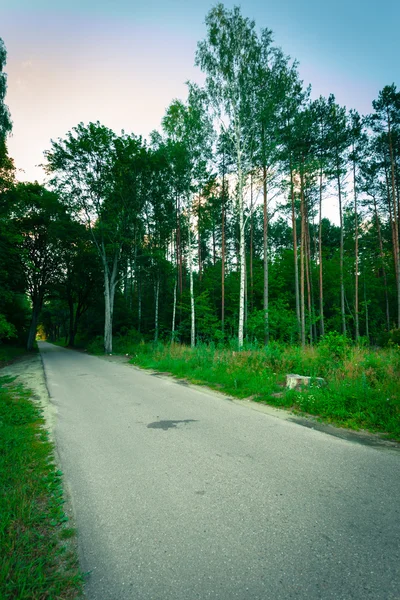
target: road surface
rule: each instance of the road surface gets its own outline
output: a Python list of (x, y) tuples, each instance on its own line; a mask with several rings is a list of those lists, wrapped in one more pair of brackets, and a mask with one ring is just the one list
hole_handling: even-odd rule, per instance
[(128, 366), (40, 342), (40, 348), (52, 402), (57, 410), (55, 437), (78, 528), (81, 565), (87, 575), (86, 592), (88, 600), (291, 600), (400, 600), (400, 452), (384, 448), (375, 448), (337, 438), (251, 409), (249, 405), (232, 402), (215, 394)]

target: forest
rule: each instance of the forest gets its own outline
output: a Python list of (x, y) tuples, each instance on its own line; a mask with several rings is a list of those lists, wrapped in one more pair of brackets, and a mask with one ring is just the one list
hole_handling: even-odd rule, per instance
[(165, 112), (159, 131), (151, 131), (147, 140), (125, 130), (118, 134), (99, 122), (79, 123), (61, 139), (49, 141), (43, 161), (47, 184), (17, 182), (15, 165), (7, 150), (7, 138), (13, 127), (6, 101), (6, 48), (0, 39), (0, 339), (2, 344), (22, 342), (32, 350), (37, 333), (46, 339), (85, 347), (95, 339), (107, 353), (113, 353), (113, 338), (156, 343), (207, 344), (239, 350), (278, 344), (313, 346), (331, 334), (360, 346), (397, 346), (400, 341), (400, 92), (393, 83), (384, 87), (373, 101), (370, 114), (362, 115), (337, 103), (334, 95), (312, 99), (311, 89), (300, 80), (297, 63), (276, 46), (270, 29), (260, 29), (237, 8), (229, 10), (219, 3), (206, 16), (206, 38), (198, 43), (195, 62), (205, 76), (204, 87), (188, 81), (186, 99), (173, 99)]
[[(0, 598), (80, 598), (84, 582), (91, 597), (160, 597), (200, 597), (203, 581), (206, 597), (226, 596), (232, 584), (235, 597), (276, 597), (251, 592), (270, 578), (279, 597), (320, 597), (344, 579), (352, 597), (394, 589), (395, 557), (391, 500), (397, 493), (394, 462), (400, 436), (400, 91), (391, 81), (375, 94), (369, 115), (338, 104), (334, 94), (317, 98), (301, 79), (298, 63), (275, 44), (273, 32), (243, 15), (240, 8), (216, 4), (205, 17), (205, 37), (198, 44), (194, 59), (204, 84), (187, 81), (185, 99), (171, 99), (159, 126), (145, 138), (123, 130), (117, 133), (99, 121), (78, 124), (43, 149), (44, 183), (23, 181), (8, 146), (14, 123), (7, 102), (7, 49), (0, 37), (0, 556)], [(378, 576), (383, 559), (388, 576), (385, 590)], [(146, 377), (129, 365), (149, 369), (161, 378)], [(70, 493), (63, 497), (63, 468)], [(116, 592), (107, 594), (114, 577), (118, 579)], [(292, 569), (290, 545), (300, 569)], [(188, 384), (208, 386), (206, 395)], [(180, 576), (179, 548), (183, 548), (183, 570)], [(78, 541), (85, 564), (79, 567)], [(217, 391), (237, 404), (221, 401)], [(75, 508), (80, 537), (76, 542)], [(182, 386), (170, 386), (173, 375)], [(289, 545), (279, 545), (280, 532)], [(289, 379), (301, 382), (291, 389)]]

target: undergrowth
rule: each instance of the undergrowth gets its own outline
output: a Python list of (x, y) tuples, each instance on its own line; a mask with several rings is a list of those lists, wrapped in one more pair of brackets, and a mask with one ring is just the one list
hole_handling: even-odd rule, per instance
[(24, 347), (8, 345), (4, 344), (0, 344), (0, 369), (18, 358), (26, 353), (26, 349)]

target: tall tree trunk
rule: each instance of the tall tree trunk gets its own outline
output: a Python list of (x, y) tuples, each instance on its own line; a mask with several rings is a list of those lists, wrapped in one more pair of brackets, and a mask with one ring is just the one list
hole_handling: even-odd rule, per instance
[(172, 330), (171, 341), (173, 342), (175, 341), (175, 337), (176, 317), (176, 309), (177, 289), (177, 279), (175, 279), (174, 289), (173, 304), (172, 326)]
[(189, 204), (188, 228), (188, 264), (189, 268), (190, 290), (191, 319), (191, 347), (194, 348), (195, 346), (195, 307), (194, 300), (193, 277), (192, 255), (191, 232), (191, 222), (190, 224), (191, 216), (191, 207)]
[(298, 260), (297, 245), (297, 228), (295, 212), (295, 198), (294, 193), (293, 172), (291, 158), (290, 159), (290, 177), (291, 199), (292, 221), (293, 246), (294, 258), (295, 291), (296, 313), (297, 325), (298, 339), (301, 340), (301, 316), (300, 311), (299, 288)]
[(366, 286), (365, 275), (364, 277), (364, 296), (365, 310), (366, 330), (366, 336), (369, 341), (369, 322), (368, 305), (366, 293)]
[(158, 341), (159, 331), (159, 300), (160, 280), (159, 273), (157, 273), (155, 284), (154, 286), (155, 290), (155, 326), (154, 341), (155, 345)]
[(304, 195), (305, 230), (305, 258), (307, 293), (308, 319), (309, 317), (309, 339), (311, 346), (313, 342), (313, 321), (312, 298), (311, 275), (311, 248), (309, 230), (309, 221), (307, 201)]
[(301, 170), (301, 192), (300, 190), (301, 198), (301, 232), (300, 255), (300, 306), (301, 328), (301, 343), (304, 348), (306, 340), (305, 331), (305, 218), (304, 195), (304, 190), (303, 173)]
[(130, 257), (129, 262), (129, 268), (130, 272), (129, 283), (129, 300), (128, 304), (129, 306), (129, 310), (132, 310), (132, 305), (134, 289), (134, 283), (135, 279), (134, 278), (136, 275), (136, 244), (135, 246), (135, 252), (133, 264), (132, 265), (132, 260)]
[(74, 347), (75, 345), (75, 338), (77, 334), (78, 327), (78, 323), (81, 315), (82, 315), (84, 311), (80, 312), (79, 312), (77, 307), (77, 310), (75, 314), (74, 325), (72, 330), (69, 335), (69, 346)]
[(399, 210), (396, 197), (395, 169), (395, 165), (392, 141), (390, 116), (388, 111), (388, 131), (389, 145), (391, 169), (391, 182), (392, 188), (393, 210), (394, 229), (395, 245), (394, 249), (395, 255), (396, 276), (397, 282), (397, 325), (400, 330), (400, 262), (399, 239), (399, 225), (398, 214)]
[[(358, 213), (357, 198), (356, 175), (356, 167), (355, 156), (353, 159), (353, 178), (354, 200), (355, 228), (355, 340), (358, 344), (360, 334), (359, 329), (359, 277), (358, 273), (359, 267), (359, 250), (358, 252), (359, 243), (358, 236), (359, 238), (358, 225)], [(353, 144), (353, 156), (355, 151)]]
[(253, 173), (251, 173), (251, 199), (250, 222), (250, 309), (252, 313), (254, 306), (254, 291), (253, 268), (253, 230), (254, 226), (253, 221)]
[(27, 345), (27, 351), (32, 351), (36, 337), (38, 321), (42, 303), (40, 299), (38, 299), (33, 301), (33, 306), (30, 325), (28, 334)]
[(239, 301), (239, 312), (238, 335), (238, 347), (240, 351), (243, 347), (244, 335), (244, 319), (245, 283), (245, 271), (246, 267), (245, 254), (244, 210), (243, 191), (243, 176), (242, 167), (241, 144), (241, 130), (239, 120), (237, 115), (235, 115), (235, 127), (236, 149), (238, 177), (238, 202), (239, 224), (239, 258), (240, 278)]
[(387, 331), (391, 330), (390, 329), (390, 313), (388, 291), (386, 270), (385, 267), (383, 247), (382, 236), (379, 217), (377, 209), (376, 199), (374, 195), (373, 197), (375, 218), (376, 219), (378, 236), (380, 252), (380, 256), (382, 264), (382, 269), (384, 280), (385, 299), (386, 309), (386, 319)]
[(68, 346), (73, 347), (74, 345), (74, 340), (75, 334), (74, 336), (75, 328), (75, 323), (74, 304), (72, 298), (68, 298), (69, 316), (69, 325), (68, 342)]
[(215, 221), (213, 217), (212, 237), (213, 255), (213, 264), (215, 268), (216, 262), (216, 240)]
[(107, 259), (105, 252), (104, 245), (103, 246), (103, 251), (104, 281), (105, 307), (104, 343), (104, 347), (105, 353), (110, 354), (112, 353), (112, 331), (113, 319), (114, 301), (118, 270), (118, 257), (119, 251), (116, 251), (114, 255), (112, 269), (110, 275), (109, 271)]
[(325, 334), (324, 313), (323, 285), (323, 266), (322, 243), (322, 200), (323, 190), (322, 169), (321, 167), (320, 175), (319, 198), (319, 220), (318, 243), (319, 271), (319, 302), (320, 324), (320, 335), (322, 338)]
[(391, 192), (390, 187), (389, 177), (386, 162), (385, 165), (385, 169), (386, 189), (389, 215), (389, 219), (391, 227), (392, 241), (392, 249), (394, 261), (396, 282), (396, 286), (398, 283), (398, 271), (397, 267), (398, 257), (395, 249), (396, 247), (396, 233), (394, 224), (394, 220), (392, 208)]
[(104, 349), (105, 353), (110, 354), (112, 353), (112, 314), (110, 292), (110, 285), (108, 269), (106, 264), (104, 271), (104, 286), (105, 308), (104, 338)]
[(129, 259), (127, 258), (126, 260), (124, 272), (124, 284), (123, 282), (124, 298), (125, 301), (128, 305), (128, 300), (129, 288), (128, 284), (129, 278)]
[(225, 322), (225, 173), (223, 170), (222, 196), (222, 203), (221, 226), (221, 287), (221, 327), (222, 333), (224, 336)]
[(345, 337), (346, 333), (346, 325), (345, 304), (344, 281), (344, 237), (343, 222), (342, 199), (342, 193), (340, 175), (339, 165), (337, 163), (337, 179), (338, 193), (339, 207), (340, 229), (340, 287), (341, 309), (342, 329), (342, 333)]
[(198, 228), (197, 226), (198, 232), (198, 261), (199, 277), (199, 281), (203, 280), (202, 279), (202, 263), (201, 242), (201, 212), (200, 193), (198, 196)]
[(138, 279), (137, 283), (138, 301), (138, 330), (139, 334), (141, 332), (142, 310), (142, 278), (141, 269), (139, 265), (138, 270)]
[(177, 238), (176, 244), (177, 250), (177, 266), (178, 270), (179, 290), (181, 296), (183, 289), (182, 260), (182, 254), (181, 237), (180, 214), (180, 206), (179, 197), (177, 193), (176, 200), (176, 210), (177, 228), (176, 232)]
[(269, 342), (269, 293), (268, 250), (268, 208), (267, 185), (267, 172), (266, 165), (263, 163), (263, 197), (264, 201), (263, 206), (263, 247), (264, 271), (263, 294), (264, 324), (264, 342), (266, 346)]

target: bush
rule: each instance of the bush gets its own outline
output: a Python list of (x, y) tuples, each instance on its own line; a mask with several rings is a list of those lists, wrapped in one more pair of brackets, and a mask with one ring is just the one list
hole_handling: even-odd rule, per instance
[(2, 340), (15, 338), (17, 337), (17, 333), (16, 329), (14, 325), (8, 322), (3, 314), (0, 314), (0, 343)]

